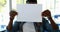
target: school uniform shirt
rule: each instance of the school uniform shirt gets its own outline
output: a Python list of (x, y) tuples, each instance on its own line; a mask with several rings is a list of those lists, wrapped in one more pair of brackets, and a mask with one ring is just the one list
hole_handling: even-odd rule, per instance
[(28, 22), (24, 24), (23, 27), (23, 32), (36, 32), (33, 22)]

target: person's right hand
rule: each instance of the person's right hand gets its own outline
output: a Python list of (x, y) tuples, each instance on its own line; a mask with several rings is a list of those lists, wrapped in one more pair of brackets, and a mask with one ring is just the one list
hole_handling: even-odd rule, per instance
[(15, 11), (10, 11), (10, 19), (13, 20), (14, 18), (18, 13)]

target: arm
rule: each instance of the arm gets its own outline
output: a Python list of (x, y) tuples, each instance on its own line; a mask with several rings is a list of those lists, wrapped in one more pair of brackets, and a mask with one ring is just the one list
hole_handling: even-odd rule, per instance
[(7, 27), (8, 30), (12, 30), (13, 22), (14, 18), (17, 14), (17, 12), (15, 11), (10, 11), (10, 19), (9, 23)]
[(55, 29), (58, 29), (58, 27), (52, 18), (53, 17), (48, 17), (48, 18), (50, 21), (53, 28), (53, 29), (57, 30)]
[(48, 10), (44, 10), (46, 11), (42, 12), (42, 16), (47, 17), (48, 17), (48, 18), (50, 21), (53, 28), (54, 29), (58, 29), (58, 27), (54, 21), (51, 16), (51, 12)]
[(10, 16), (10, 20), (9, 23), (7, 27), (8, 30), (12, 30), (13, 20), (13, 18), (12, 20)]

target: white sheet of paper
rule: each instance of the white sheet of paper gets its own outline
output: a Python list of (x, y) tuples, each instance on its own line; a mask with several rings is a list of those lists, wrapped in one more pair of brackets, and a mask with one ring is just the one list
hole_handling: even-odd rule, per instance
[(40, 4), (17, 4), (17, 13), (18, 11), (17, 21), (26, 22), (42, 22), (42, 18), (41, 14), (42, 10), (42, 5)]

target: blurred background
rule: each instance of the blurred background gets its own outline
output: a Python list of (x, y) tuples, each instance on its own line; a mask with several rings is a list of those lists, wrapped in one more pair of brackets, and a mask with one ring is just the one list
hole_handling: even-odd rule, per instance
[[(11, 10), (15, 10), (16, 11), (17, 10), (16, 5), (19, 4), (26, 4), (26, 0), (0, 0), (0, 31), (5, 30), (7, 25), (8, 25), (9, 21), (9, 13)], [(49, 9), (51, 11), (52, 17), (56, 24), (60, 25), (60, 13), (59, 9), (60, 11), (60, 6), (59, 8), (60, 4), (60, 0), (37, 0), (38, 3), (36, 4), (42, 4), (42, 11), (45, 11), (43, 10)], [(16, 20), (16, 16), (14, 20), (15, 22)], [(59, 25), (59, 30), (60, 28), (60, 27)]]

